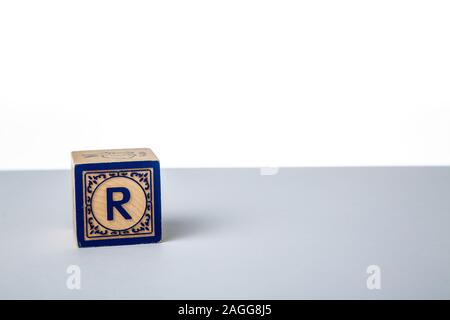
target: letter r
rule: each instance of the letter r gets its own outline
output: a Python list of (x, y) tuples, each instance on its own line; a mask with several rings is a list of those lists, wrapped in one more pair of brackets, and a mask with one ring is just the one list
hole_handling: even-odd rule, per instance
[[(111, 187), (113, 188), (108, 188), (106, 189), (107, 195), (107, 220), (114, 220), (114, 215), (113, 210), (115, 207), (118, 211), (123, 217), (124, 218), (128, 220), (133, 218), (128, 214), (128, 212), (121, 206), (126, 203), (130, 200), (130, 192), (127, 188), (123, 187)], [(114, 200), (113, 197), (114, 193), (122, 193), (122, 197), (123, 196), (121, 200)]]

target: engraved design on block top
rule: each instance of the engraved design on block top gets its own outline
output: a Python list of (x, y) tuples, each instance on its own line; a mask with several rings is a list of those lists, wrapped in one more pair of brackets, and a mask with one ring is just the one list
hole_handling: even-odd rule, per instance
[[(101, 171), (88, 171), (83, 173), (84, 197), (84, 220), (85, 240), (97, 240), (115, 238), (130, 238), (154, 235), (153, 182), (153, 169), (150, 168), (146, 169), (128, 169)], [(109, 200), (120, 204), (119, 212), (114, 208), (108, 212), (107, 207), (107, 201), (106, 196), (108, 189), (113, 190), (119, 190), (118, 194), (120, 195), (120, 190), (125, 190), (129, 194), (122, 194), (122, 203), (120, 199), (113, 199), (115, 194), (110, 195)], [(124, 200), (125, 196), (129, 197)]]
[(143, 157), (147, 154), (143, 151), (138, 152), (132, 151), (103, 151), (105, 152), (100, 152), (88, 153), (82, 154), (82, 157), (87, 159), (91, 158), (100, 157), (107, 159), (118, 160), (125, 160), (134, 158), (139, 157)]

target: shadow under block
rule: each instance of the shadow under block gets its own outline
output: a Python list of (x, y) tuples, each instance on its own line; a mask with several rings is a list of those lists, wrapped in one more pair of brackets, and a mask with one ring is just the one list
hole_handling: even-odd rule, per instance
[(75, 226), (78, 247), (109, 246), (158, 242), (161, 238), (161, 207), (160, 184), (160, 168), (159, 161), (151, 149), (129, 149), (78, 151), (72, 152), (72, 168)]

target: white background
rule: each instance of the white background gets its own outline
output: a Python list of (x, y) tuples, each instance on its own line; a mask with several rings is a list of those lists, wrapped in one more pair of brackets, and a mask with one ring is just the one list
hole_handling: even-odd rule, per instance
[(152, 147), (166, 167), (219, 166), (450, 165), (450, 1), (231, 1), (59, 1), (0, 1), (0, 168), (69, 168), (71, 150), (123, 147)]

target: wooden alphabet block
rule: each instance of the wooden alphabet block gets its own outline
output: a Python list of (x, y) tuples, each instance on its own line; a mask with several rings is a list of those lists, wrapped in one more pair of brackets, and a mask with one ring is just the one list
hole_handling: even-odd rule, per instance
[(78, 247), (107, 246), (158, 242), (161, 238), (161, 207), (160, 184), (160, 168), (159, 161), (153, 152), (149, 149), (119, 149), (113, 150), (78, 151), (72, 152), (72, 168), (74, 203), (75, 227)]

